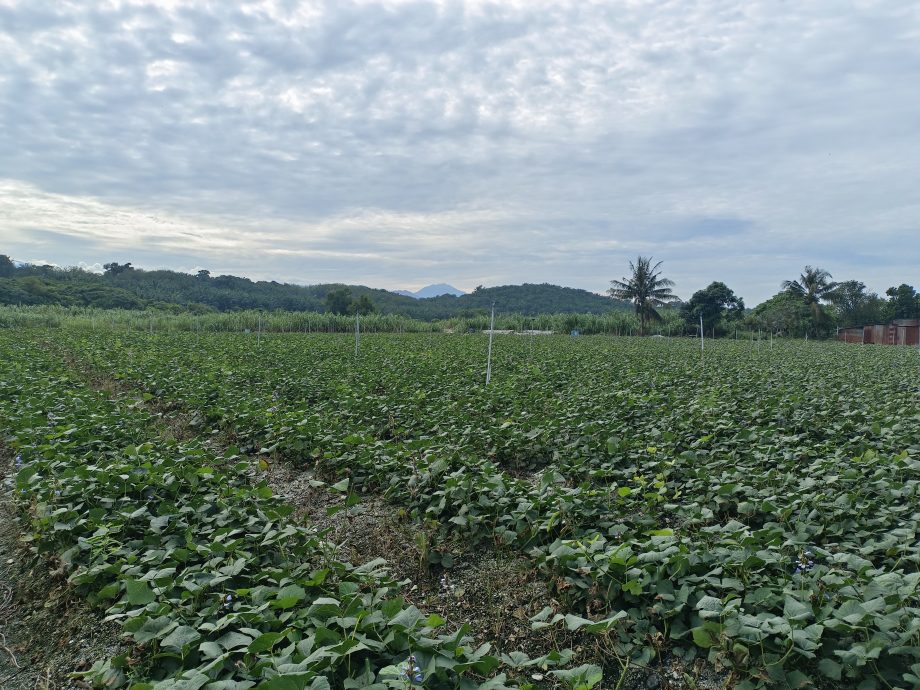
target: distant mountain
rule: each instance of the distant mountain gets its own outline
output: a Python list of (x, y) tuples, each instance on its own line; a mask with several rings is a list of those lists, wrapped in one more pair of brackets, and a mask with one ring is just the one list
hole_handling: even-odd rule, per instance
[(415, 293), (415, 296), (420, 299), (432, 298), (444, 295), (451, 295), (459, 297), (466, 294), (466, 293), (448, 284), (441, 283), (426, 286)]
[(462, 291), (448, 284), (441, 283), (426, 286), (415, 292), (404, 290), (400, 290), (392, 291), (396, 294), (417, 299), (424, 299), (447, 295), (460, 296), (466, 294)]

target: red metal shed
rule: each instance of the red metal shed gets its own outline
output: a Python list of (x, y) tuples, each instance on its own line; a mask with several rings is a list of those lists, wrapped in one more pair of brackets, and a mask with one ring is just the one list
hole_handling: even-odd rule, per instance
[(897, 345), (906, 345), (913, 346), (920, 345), (920, 319), (902, 319), (893, 321), (889, 324), (880, 324), (852, 327), (838, 330), (838, 340), (851, 343)]
[(904, 345), (916, 345), (920, 344), (920, 319), (904, 319), (893, 321), (891, 326), (892, 332), (891, 344)]

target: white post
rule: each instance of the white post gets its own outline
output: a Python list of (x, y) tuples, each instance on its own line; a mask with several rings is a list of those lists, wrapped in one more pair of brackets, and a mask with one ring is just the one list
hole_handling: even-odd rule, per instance
[(494, 331), (494, 325), (495, 307), (493, 301), (492, 307), (490, 325), (488, 346), (487, 361), (486, 385), (490, 385), (491, 375), (491, 358), (492, 346)]
[(700, 330), (701, 352), (701, 357), (704, 351), (704, 334), (702, 314), (700, 314)]
[(356, 313), (355, 334), (355, 357), (357, 357), (359, 353), (360, 333), (360, 328), (359, 315), (360, 314)]

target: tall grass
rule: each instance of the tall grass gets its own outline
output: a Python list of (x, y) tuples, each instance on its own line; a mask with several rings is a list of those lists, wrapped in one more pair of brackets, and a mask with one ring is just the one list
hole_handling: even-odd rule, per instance
[[(356, 317), (314, 312), (263, 311), (253, 310), (198, 314), (186, 312), (174, 313), (158, 310), (102, 309), (83, 307), (0, 305), (0, 328), (67, 328), (120, 331), (255, 332), (260, 328), (265, 332), (353, 332)], [(631, 312), (613, 311), (606, 314), (546, 314), (533, 316), (500, 313), (500, 304), (496, 316), (496, 329), (517, 331), (538, 330), (566, 333), (577, 331), (582, 334), (633, 335), (638, 332), (638, 319)], [(456, 333), (486, 330), (489, 325), (489, 315), (473, 315), (429, 322), (391, 314), (369, 314), (361, 317), (361, 331), (366, 332), (425, 332), (450, 330)], [(650, 334), (680, 334), (684, 325), (675, 311), (663, 310), (664, 321), (653, 325)]]

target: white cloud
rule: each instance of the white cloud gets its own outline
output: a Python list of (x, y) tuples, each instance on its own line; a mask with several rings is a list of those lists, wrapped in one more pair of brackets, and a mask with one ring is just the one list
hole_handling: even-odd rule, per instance
[(879, 290), (916, 275), (920, 106), (912, 88), (920, 66), (920, 6), (889, 0), (842, 7), (830, 0), (801, 4), (723, 0), (681, 2), (324, 1), (37, 3), (0, 2), (0, 185), (0, 242), (31, 256), (30, 245), (60, 263), (98, 262), (106, 250), (172, 266), (204, 265), (304, 281), (353, 280), (387, 286), (446, 281), (468, 288), (478, 284), (547, 280), (601, 291), (637, 251), (656, 253), (685, 294), (719, 278), (756, 303), (808, 262), (828, 267), (839, 277), (858, 277)]

